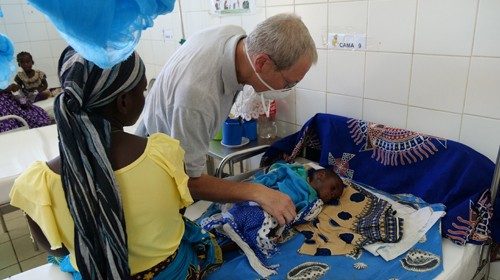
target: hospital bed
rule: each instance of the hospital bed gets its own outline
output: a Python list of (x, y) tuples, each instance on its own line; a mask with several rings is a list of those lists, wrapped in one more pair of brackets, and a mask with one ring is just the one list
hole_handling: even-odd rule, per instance
[(46, 99), (39, 101), (33, 104), (43, 109), (48, 114), (50, 119), (53, 121), (55, 120), (54, 107), (55, 97), (50, 97)]
[(15, 115), (6, 115), (4, 116), (0, 116), (0, 121), (9, 120), (7, 119), (12, 119), (16, 120), (21, 123), (21, 126), (17, 128), (6, 131), (1, 133), (2, 134), (23, 130), (29, 129), (29, 126), (25, 119), (19, 116)]
[[(35, 160), (47, 160), (57, 155), (57, 135), (55, 125), (36, 129), (17, 132), (0, 137), (0, 145), (7, 154), (2, 153), (3, 158), (0, 164), (0, 203), (8, 202), (8, 194), (16, 176)], [(455, 244), (448, 239), (443, 238), (443, 271), (436, 279), (442, 280), (471, 279), (488, 279), (490, 265), (489, 260), (490, 247), (488, 242), (482, 246), (470, 244), (463, 246)], [(55, 265), (47, 264), (14, 276), (9, 279), (71, 279), (71, 275), (61, 272)], [(193, 220), (199, 217), (209, 207), (210, 203), (205, 201), (199, 201), (187, 209), (186, 216)], [(265, 151), (252, 149), (248, 151), (241, 151), (237, 153), (231, 154), (224, 158), (219, 166), (221, 171), (225, 163), (233, 160), (254, 156)], [(492, 197), (496, 197), (497, 190), (500, 178), (500, 150), (495, 169), (494, 180), (491, 184)], [(239, 181), (246, 179), (258, 170), (224, 179)], [(130, 131), (135, 130), (130, 127)], [(298, 162), (301, 157), (297, 157)], [(7, 149), (4, 147), (12, 147)]]

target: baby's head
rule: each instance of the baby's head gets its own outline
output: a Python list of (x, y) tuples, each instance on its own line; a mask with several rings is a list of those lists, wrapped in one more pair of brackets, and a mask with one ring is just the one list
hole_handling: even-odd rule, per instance
[(337, 174), (331, 170), (325, 169), (320, 169), (314, 171), (309, 177), (309, 182), (311, 186), (315, 189), (317, 193), (319, 198), (325, 202), (329, 201), (333, 199), (338, 199), (342, 194), (345, 186), (343, 182)]
[(25, 52), (23, 51), (19, 53), (18, 53), (16, 58), (19, 66), (20, 67), (26, 72), (31, 70), (34, 63), (32, 56), (29, 52)]

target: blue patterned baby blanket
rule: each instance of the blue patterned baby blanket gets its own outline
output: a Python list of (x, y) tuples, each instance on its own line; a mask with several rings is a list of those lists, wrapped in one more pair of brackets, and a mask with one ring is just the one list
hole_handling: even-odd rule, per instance
[[(321, 279), (350, 280), (354, 279), (387, 280), (401, 280), (405, 279), (418, 280), (424, 280), (433, 279), (443, 271), (442, 258), (442, 240), (440, 232), (440, 222), (434, 225), (416, 245), (407, 252), (391, 261), (387, 262), (379, 256), (375, 256), (364, 250), (359, 251), (355, 254), (331, 256), (315, 256), (300, 254), (298, 250), (306, 238), (301, 234), (294, 235), (279, 245), (279, 251), (269, 258), (269, 263), (280, 264), (276, 268), (277, 274), (265, 279)], [(253, 270), (245, 256), (241, 253), (230, 259), (226, 259), (224, 264), (220, 268), (209, 275), (207, 279), (262, 279), (258, 273)], [(429, 205), (411, 195), (392, 197), (395, 201), (406, 204), (410, 204), (416, 207), (424, 207)], [(430, 205), (435, 211), (442, 211), (444, 207), (440, 204)]]

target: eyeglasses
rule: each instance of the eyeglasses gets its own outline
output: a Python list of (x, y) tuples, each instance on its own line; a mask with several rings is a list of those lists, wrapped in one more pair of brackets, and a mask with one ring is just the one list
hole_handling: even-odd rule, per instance
[[(279, 72), (281, 76), (285, 83), (285, 87), (284, 85), (283, 89), (288, 89), (292, 88), (297, 85), (298, 82), (292, 82), (287, 79), (283, 74), (282, 71), (278, 70), (277, 72)], [(277, 65), (276, 63), (272, 58), (270, 55), (267, 55), (271, 61), (275, 64), (275, 65), (277, 69)]]
[(287, 80), (284, 76), (281, 71), (278, 71), (285, 82), (284, 90), (285, 89), (289, 89), (294, 87), (295, 85), (296, 87), (297, 82), (291, 82)]

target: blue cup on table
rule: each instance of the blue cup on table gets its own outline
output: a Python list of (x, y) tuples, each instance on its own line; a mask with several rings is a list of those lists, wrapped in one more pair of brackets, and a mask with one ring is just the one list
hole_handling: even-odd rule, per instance
[(256, 139), (257, 139), (257, 123), (255, 119), (251, 119), (250, 121), (245, 121), (243, 124), (244, 131), (243, 133), (243, 137), (245, 137), (252, 141)]
[(228, 118), (224, 123), (222, 129), (222, 143), (225, 145), (231, 146), (240, 145), (242, 141), (243, 131), (243, 126), (239, 119), (232, 119)]

